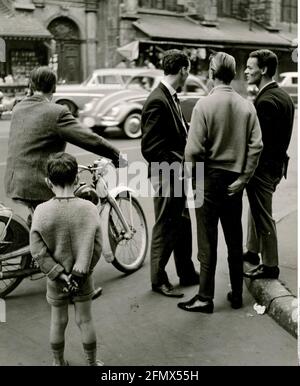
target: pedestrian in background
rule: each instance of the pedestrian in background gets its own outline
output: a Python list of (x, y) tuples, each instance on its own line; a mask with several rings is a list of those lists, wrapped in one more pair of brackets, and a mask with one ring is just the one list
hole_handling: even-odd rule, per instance
[(55, 197), (37, 206), (34, 213), (30, 235), (30, 248), (32, 256), (37, 262), (41, 270), (47, 277), (47, 300), (51, 307), (50, 343), (54, 358), (53, 365), (58, 366), (64, 366), (68, 363), (64, 360), (65, 332), (68, 322), (68, 306), (71, 300), (75, 308), (75, 319), (81, 334), (83, 348), (89, 365), (94, 366), (104, 365), (101, 361), (96, 359), (97, 348), (96, 335), (93, 324), (91, 309), (93, 290), (92, 270), (100, 258), (102, 239), (99, 216), (97, 208), (93, 203), (73, 195), (75, 186), (78, 182), (78, 167), (76, 159), (67, 153), (59, 153), (49, 158), (47, 165), (47, 185), (54, 193)]
[[(257, 86), (259, 90), (254, 103), (258, 116), (262, 132), (263, 150), (255, 173), (247, 185), (247, 192), (250, 208), (248, 219), (247, 251), (244, 255), (244, 260), (259, 266), (245, 273), (245, 276), (252, 279), (267, 278), (277, 279), (279, 275), (278, 242), (275, 221), (272, 216), (272, 206), (273, 194), (283, 176), (287, 177), (288, 156), (287, 151), (291, 137), (294, 118), (294, 106), (292, 100), (288, 94), (278, 86), (277, 82), (273, 80), (278, 64), (278, 58), (274, 52), (264, 49), (251, 52), (248, 59), (245, 72), (248, 84)], [(258, 265), (260, 261), (259, 254), (261, 252), (262, 264)]]
[(242, 195), (244, 187), (254, 172), (257, 165), (262, 146), (260, 127), (255, 109), (252, 103), (235, 92), (230, 85), (236, 73), (236, 66), (235, 59), (229, 54), (222, 52), (218, 52), (210, 58), (210, 76), (214, 83), (214, 87), (208, 96), (199, 100), (193, 109), (190, 128), (185, 151), (185, 160), (192, 163), (195, 168), (197, 162), (204, 162), (204, 201), (202, 207), (195, 207), (197, 226), (198, 256), (200, 263), (200, 284), (198, 294), (189, 301), (178, 303), (178, 307), (186, 311), (212, 313), (214, 308), (215, 275), (217, 260), (218, 224), (220, 219), (227, 246), (229, 271), (231, 290), (227, 295), (233, 309), (242, 308), (243, 276), (243, 242), (241, 218), (242, 214)]
[[(189, 215), (183, 216), (186, 199), (183, 189), (181, 196), (176, 197), (175, 186), (184, 186), (179, 169), (183, 159), (188, 127), (181, 110), (176, 90), (184, 85), (190, 69), (190, 63), (186, 54), (181, 51), (174, 49), (165, 52), (162, 62), (164, 76), (158, 87), (151, 92), (144, 105), (141, 118), (142, 138), (141, 146), (142, 154), (149, 164), (149, 175), (155, 191), (154, 201), (155, 223), (153, 227), (151, 246), (151, 274), (152, 290), (166, 296), (177, 297), (182, 297), (183, 293), (173, 287), (170, 282), (165, 268), (173, 251), (177, 275), (180, 280), (180, 284), (184, 286), (198, 284), (199, 276), (194, 267), (192, 260), (192, 238), (191, 223)], [(164, 165), (171, 166), (175, 164), (174, 178), (162, 175), (157, 165)]]
[[(51, 198), (54, 194), (45, 183), (45, 166), (49, 156), (65, 150), (67, 142), (99, 155), (109, 158), (118, 166), (123, 166), (123, 159), (118, 149), (112, 146), (109, 142), (86, 127), (81, 126), (66, 107), (50, 102), (56, 87), (56, 75), (49, 67), (43, 66), (33, 70), (30, 75), (30, 93), (13, 108), (8, 144), (8, 151), (4, 183), (7, 196), (25, 205), (32, 210), (39, 204)], [(94, 298), (98, 297), (102, 290), (99, 286), (95, 291)]]

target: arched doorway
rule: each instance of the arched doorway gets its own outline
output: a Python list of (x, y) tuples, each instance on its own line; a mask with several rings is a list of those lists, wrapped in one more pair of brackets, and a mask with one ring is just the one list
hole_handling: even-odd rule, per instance
[(58, 56), (58, 65), (57, 74), (59, 82), (64, 81), (68, 83), (80, 83), (82, 79), (81, 72), (80, 38), (79, 28), (73, 21), (66, 17), (60, 17), (55, 19), (49, 24), (48, 29), (52, 34), (56, 42), (56, 53)]

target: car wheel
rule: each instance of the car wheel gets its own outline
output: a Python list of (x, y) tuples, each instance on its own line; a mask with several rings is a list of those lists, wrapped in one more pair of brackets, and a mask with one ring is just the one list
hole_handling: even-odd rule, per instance
[(132, 139), (141, 137), (142, 133), (141, 128), (141, 113), (139, 112), (134, 112), (127, 116), (127, 117), (124, 122), (123, 126), (123, 130), (125, 134), (128, 138), (132, 138)]
[(77, 115), (77, 111), (78, 111), (77, 107), (73, 102), (66, 100), (61, 100), (57, 102), (56, 103), (67, 107), (73, 116), (76, 117)]

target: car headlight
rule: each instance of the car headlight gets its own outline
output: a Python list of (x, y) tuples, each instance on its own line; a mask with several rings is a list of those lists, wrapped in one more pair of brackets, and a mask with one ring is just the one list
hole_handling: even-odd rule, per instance
[[(119, 106), (115, 106), (111, 108), (105, 115), (105, 117), (115, 117), (119, 114), (120, 110), (120, 107)], [(103, 114), (98, 114), (98, 116), (100, 116)]]

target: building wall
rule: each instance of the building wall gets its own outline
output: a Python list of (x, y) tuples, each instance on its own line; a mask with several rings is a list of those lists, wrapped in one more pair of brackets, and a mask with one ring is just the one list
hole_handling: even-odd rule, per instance
[[(98, 23), (98, 30), (97, 34), (98, 38), (97, 55), (97, 59), (99, 67), (110, 67), (116, 65), (120, 59), (116, 51), (117, 48), (134, 39), (134, 36), (132, 31), (131, 22), (129, 22), (127, 26), (120, 22), (121, 7), (119, 0), (103, 0), (99, 2)], [(131, 29), (131, 35), (126, 33)]]
[(86, 42), (87, 36), (87, 28), (85, 6), (85, 1), (81, 0), (66, 1), (62, 2), (57, 0), (46, 0), (42, 2), (39, 1), (35, 3), (36, 8), (34, 12), (34, 16), (39, 18), (47, 28), (51, 22), (57, 18), (61, 17), (65, 17), (73, 21), (77, 26), (79, 30), (80, 46), (80, 54), (81, 68), (77, 71), (79, 71), (79, 75), (78, 80), (81, 81), (87, 76), (88, 70), (88, 62), (83, 58), (87, 58), (87, 46)]
[[(287, 15), (287, 17), (291, 16), (291, 20), (283, 22), (282, 17), (282, 6), (285, 0), (223, 0), (227, 3), (231, 2), (232, 16), (247, 19), (250, 13), (249, 6), (251, 11), (251, 16), (253, 19), (263, 23), (267, 26), (274, 27), (281, 27), (283, 24), (293, 22), (293, 15)], [(290, 4), (294, 7), (292, 13), (298, 13), (294, 6), (298, 3), (295, 1), (293, 6), (293, 0), (290, 0)], [(228, 3), (227, 8), (230, 8)]]
[[(27, 0), (23, 3), (31, 3), (35, 5), (33, 15), (43, 22), (46, 27), (55, 19), (62, 16), (70, 19), (77, 25), (80, 33), (80, 50), (81, 62), (80, 77), (82, 81), (95, 68), (115, 66), (123, 58), (116, 52), (117, 48), (139, 38), (137, 31), (132, 26), (132, 22), (137, 19), (140, 6), (154, 4), (153, 1), (125, 0), (71, 0), (67, 1), (55, 0)], [(186, 13), (196, 13), (202, 21), (217, 21), (218, 15), (221, 11), (226, 13), (231, 12), (228, 16), (248, 18), (248, 7), (250, 3), (253, 10), (253, 18), (273, 28), (281, 22), (281, 0), (222, 0), (222, 7), (220, 7), (220, 0), (165, 0), (165, 10), (177, 12), (184, 9)]]

